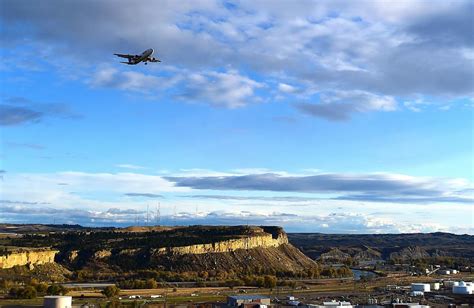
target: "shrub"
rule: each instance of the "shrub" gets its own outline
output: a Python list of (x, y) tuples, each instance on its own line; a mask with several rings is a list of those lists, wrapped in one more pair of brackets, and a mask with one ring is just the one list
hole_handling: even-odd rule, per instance
[(10, 297), (18, 299), (31, 299), (36, 298), (37, 294), (37, 292), (35, 288), (30, 286), (23, 288), (11, 288), (9, 292)]
[(65, 295), (67, 294), (69, 290), (63, 286), (61, 285), (52, 285), (47, 288), (46, 293), (49, 295)]

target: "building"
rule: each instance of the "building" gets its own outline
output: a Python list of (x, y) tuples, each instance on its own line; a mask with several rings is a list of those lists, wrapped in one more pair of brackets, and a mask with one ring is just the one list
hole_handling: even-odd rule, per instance
[(440, 283), (438, 282), (433, 282), (435, 283), (431, 283), (431, 289), (434, 290), (439, 290), (440, 288)]
[(456, 294), (473, 294), (473, 284), (472, 282), (468, 282), (460, 281), (457, 285), (453, 285), (452, 290), (453, 293)]
[(355, 307), (349, 302), (331, 301), (329, 302), (323, 302), (323, 304), (321, 305), (316, 305), (312, 304), (308, 305), (307, 304), (308, 308), (316, 308), (335, 307), (339, 307), (350, 308)]
[(72, 297), (70, 296), (45, 296), (44, 299), (44, 303), (43, 307), (48, 308), (71, 308), (72, 306)]
[(413, 292), (417, 291), (422, 292), (430, 292), (430, 284), (426, 283), (412, 283), (411, 286), (411, 291)]
[(271, 302), (270, 297), (266, 296), (256, 295), (236, 295), (232, 296), (228, 296), (227, 301), (227, 305), (231, 307), (242, 307), (246, 308), (255, 307), (260, 307), (264, 308), (262, 306), (270, 305)]
[(430, 308), (430, 306), (426, 305), (421, 305), (418, 303), (393, 303), (392, 306), (394, 308)]

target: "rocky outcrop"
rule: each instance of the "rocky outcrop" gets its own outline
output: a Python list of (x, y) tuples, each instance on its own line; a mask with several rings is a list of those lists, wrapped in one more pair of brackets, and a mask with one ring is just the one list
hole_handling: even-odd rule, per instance
[(200, 244), (177, 247), (166, 247), (155, 249), (152, 254), (176, 254), (180, 255), (187, 254), (197, 254), (218, 253), (233, 252), (242, 249), (246, 250), (256, 248), (261, 248), (278, 247), (283, 244), (288, 244), (288, 239), (285, 233), (281, 233), (276, 236), (268, 233), (261, 233), (263, 234), (253, 235), (246, 237), (222, 241), (206, 244)]
[(93, 256), (93, 258), (97, 260), (104, 259), (105, 259), (111, 256), (112, 252), (109, 250), (107, 250), (103, 249), (105, 250), (100, 250), (95, 252)]
[(332, 248), (331, 250), (327, 252), (320, 255), (319, 259), (322, 261), (332, 261), (341, 262), (351, 257), (349, 254), (343, 252), (337, 248)]
[(390, 255), (390, 259), (400, 259), (404, 261), (418, 259), (429, 257), (430, 257), (426, 250), (420, 247), (416, 246), (412, 247), (407, 247), (397, 252), (391, 253)]
[(0, 255), (0, 269), (6, 269), (11, 268), (15, 266), (24, 266), (26, 265), (30, 267), (30, 269), (36, 265), (51, 263), (54, 263), (55, 257), (59, 250), (42, 249), (40, 250), (21, 250), (9, 252), (3, 255)]

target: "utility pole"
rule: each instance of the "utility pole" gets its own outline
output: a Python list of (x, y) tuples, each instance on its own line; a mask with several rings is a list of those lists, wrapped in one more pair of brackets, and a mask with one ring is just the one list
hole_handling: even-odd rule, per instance
[(176, 208), (176, 204), (174, 204), (173, 209), (173, 223), (175, 227), (176, 225), (176, 215), (177, 217)]
[(150, 225), (149, 224), (149, 206), (147, 203), (146, 221), (146, 226)]

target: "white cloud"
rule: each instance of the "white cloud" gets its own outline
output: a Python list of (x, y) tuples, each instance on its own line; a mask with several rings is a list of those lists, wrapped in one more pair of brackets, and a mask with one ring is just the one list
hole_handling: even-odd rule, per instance
[(121, 168), (126, 169), (130, 169), (134, 170), (147, 169), (147, 168), (142, 166), (131, 164), (118, 164), (115, 166)]
[(278, 86), (278, 90), (285, 93), (293, 93), (297, 91), (297, 89), (295, 87), (285, 83), (279, 83)]
[[(169, 81), (170, 77), (140, 72), (123, 67), (119, 69), (102, 66), (89, 81), (91, 85), (112, 87), (129, 91), (147, 91), (162, 92), (173, 87), (186, 86), (183, 93), (172, 92), (189, 101), (230, 108), (237, 108), (259, 100), (255, 90), (273, 81), (280, 92), (294, 95), (296, 89), (310, 88), (312, 93), (321, 94), (340, 91), (351, 93), (362, 92), (379, 98), (368, 100), (368, 106), (353, 108), (365, 111), (393, 111), (395, 98), (407, 101), (417, 96), (458, 98), (472, 95), (472, 73), (470, 59), (472, 52), (471, 1), (444, 2), (404, 1), (388, 4), (382, 1), (360, 1), (348, 3), (344, 1), (287, 3), (278, 1), (269, 5), (267, 1), (239, 2), (230, 8), (217, 1), (166, 3), (143, 2), (132, 5), (126, 2), (110, 3), (83, 2), (76, 4), (50, 2), (42, 7), (17, 5), (16, 1), (6, 1), (2, 16), (4, 29), (3, 41), (10, 46), (24, 45), (24, 38), (33, 44), (29, 47), (40, 50), (45, 59), (55, 59), (50, 63), (77, 63), (68, 58), (83, 59), (84, 66), (96, 67), (111, 61), (111, 51), (138, 53), (152, 45), (164, 62), (155, 68), (149, 68), (148, 72), (171, 68), (184, 71), (178, 80)], [(58, 61), (57, 55), (64, 55), (68, 61)], [(15, 27), (22, 23), (31, 27)], [(88, 16), (88, 22), (84, 23), (83, 16)], [(79, 9), (84, 14), (74, 14)]]
[(178, 97), (187, 101), (203, 103), (218, 107), (235, 108), (242, 107), (250, 103), (260, 101), (255, 92), (258, 88), (264, 87), (263, 83), (258, 82), (240, 74), (234, 70), (230, 70), (226, 72), (219, 72), (211, 71), (200, 73), (196, 73), (192, 74), (186, 79), (183, 92), (177, 95)]
[[(363, 233), (438, 231), (472, 232), (472, 204), (460, 201), (472, 195), (472, 184), (462, 179), (434, 179), (395, 174), (322, 174), (318, 181), (320, 191), (311, 193), (294, 190), (296, 181), (308, 189), (307, 175), (297, 175), (281, 172), (279, 176), (262, 178), (258, 182), (260, 168), (246, 170), (236, 170), (229, 172), (220, 172), (198, 169), (182, 170), (171, 175), (196, 176), (209, 182), (209, 178), (232, 184), (231, 193), (221, 194), (218, 187), (209, 186), (204, 190), (176, 186), (161, 176), (132, 173), (101, 173), (67, 172), (32, 174), (5, 173), (4, 180), (0, 183), (2, 199), (0, 206), (2, 222), (47, 222), (53, 214), (56, 220), (89, 224), (131, 224), (136, 218), (134, 211), (144, 211), (152, 198), (160, 198), (163, 221), (187, 224), (234, 224), (245, 223), (281, 225), (292, 231), (311, 231)], [(281, 179), (290, 181), (284, 184), (287, 191), (264, 191), (268, 185), (280, 185)], [(422, 199), (434, 196), (428, 205)], [(373, 194), (354, 194), (361, 191), (373, 192)], [(348, 195), (345, 199), (338, 198), (341, 194)], [(174, 217), (174, 207), (179, 215)], [(252, 188), (251, 182), (258, 186)]]

